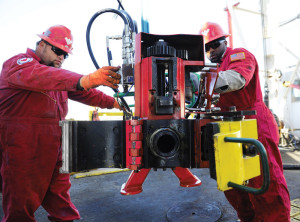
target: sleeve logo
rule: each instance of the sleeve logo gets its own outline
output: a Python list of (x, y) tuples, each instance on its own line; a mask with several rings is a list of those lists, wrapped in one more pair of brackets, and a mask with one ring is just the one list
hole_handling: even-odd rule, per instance
[(230, 55), (230, 57), (231, 61), (233, 61), (245, 59), (245, 53), (243, 52), (239, 52), (241, 53), (238, 53)]
[(30, 62), (34, 59), (30, 58), (21, 58), (23, 59), (18, 59), (17, 62), (18, 65), (20, 65), (24, 64), (28, 62)]

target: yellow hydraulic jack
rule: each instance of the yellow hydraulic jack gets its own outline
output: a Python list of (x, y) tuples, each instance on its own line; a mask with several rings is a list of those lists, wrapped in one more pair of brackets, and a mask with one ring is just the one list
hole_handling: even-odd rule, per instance
[[(257, 139), (257, 127), (256, 120), (252, 119), (247, 120), (233, 121), (223, 121), (211, 123), (212, 126), (215, 132), (213, 135), (213, 151), (210, 151), (210, 163), (211, 177), (217, 180), (217, 185), (219, 190), (224, 191), (234, 188), (255, 194), (261, 194), (267, 191), (270, 181), (268, 161), (266, 152), (262, 144)], [(259, 189), (246, 186), (248, 180), (262, 174), (263, 178), (263, 184)], [(262, 173), (261, 169), (262, 166)]]

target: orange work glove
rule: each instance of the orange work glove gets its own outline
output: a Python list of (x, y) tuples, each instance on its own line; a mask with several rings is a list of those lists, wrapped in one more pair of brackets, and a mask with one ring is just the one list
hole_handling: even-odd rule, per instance
[(108, 86), (115, 89), (118, 88), (118, 83), (120, 82), (121, 76), (121, 75), (115, 72), (120, 69), (119, 65), (118, 67), (109, 66), (105, 66), (90, 74), (82, 77), (80, 80), (80, 86), (84, 88), (86, 90), (97, 87), (101, 85)]

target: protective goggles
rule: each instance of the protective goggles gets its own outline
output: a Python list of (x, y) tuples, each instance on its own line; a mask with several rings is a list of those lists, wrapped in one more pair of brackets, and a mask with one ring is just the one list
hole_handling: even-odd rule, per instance
[(205, 45), (205, 52), (207, 52), (211, 49), (209, 48), (215, 49), (219, 47), (221, 43), (225, 41), (226, 40), (216, 40), (210, 43), (206, 44)]
[(64, 59), (67, 59), (69, 55), (68, 54), (68, 53), (64, 51), (59, 48), (56, 47), (45, 41), (42, 42), (44, 42), (48, 45), (51, 46), (51, 49), (57, 56), (64, 55)]

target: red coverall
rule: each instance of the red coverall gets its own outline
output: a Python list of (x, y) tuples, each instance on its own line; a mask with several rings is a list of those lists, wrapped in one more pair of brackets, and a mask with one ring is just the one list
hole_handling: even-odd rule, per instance
[(69, 71), (40, 64), (40, 60), (32, 50), (28, 49), (26, 54), (20, 54), (13, 57), (4, 63), (0, 78), (0, 138), (1, 168), (4, 217), (1, 221), (18, 222), (35, 222), (34, 213), (41, 204), (49, 214), (49, 220), (65, 221), (79, 219), (80, 215), (70, 199), (69, 190), (71, 185), (69, 174), (60, 174), (59, 169), (62, 161), (61, 150), (61, 129), (59, 125), (59, 120), (64, 120), (68, 110), (68, 98), (88, 105), (109, 108), (113, 107), (114, 99), (97, 90), (81, 91), (76, 90), (76, 85), (82, 75)]
[[(270, 174), (270, 186), (267, 192), (261, 195), (255, 195), (235, 189), (230, 190), (225, 192), (225, 196), (237, 212), (239, 217), (242, 221), (265, 222), (286, 222), (290, 221), (290, 199), (285, 178), (283, 174), (283, 169), (281, 156), (278, 148), (279, 136), (276, 122), (272, 114), (263, 102), (261, 88), (259, 78), (259, 71), (257, 62), (254, 56), (249, 52), (242, 48), (232, 49), (228, 47), (221, 62), (220, 71), (233, 70), (239, 73), (245, 78), (246, 82), (245, 86), (240, 90), (222, 94), (217, 105), (225, 112), (231, 106), (236, 106), (237, 110), (256, 110), (257, 114), (252, 116), (245, 116), (249, 119), (256, 119), (258, 127), (258, 139), (264, 146), (267, 152), (269, 162)], [(262, 184), (262, 176), (249, 180), (249, 186), (259, 188)]]

